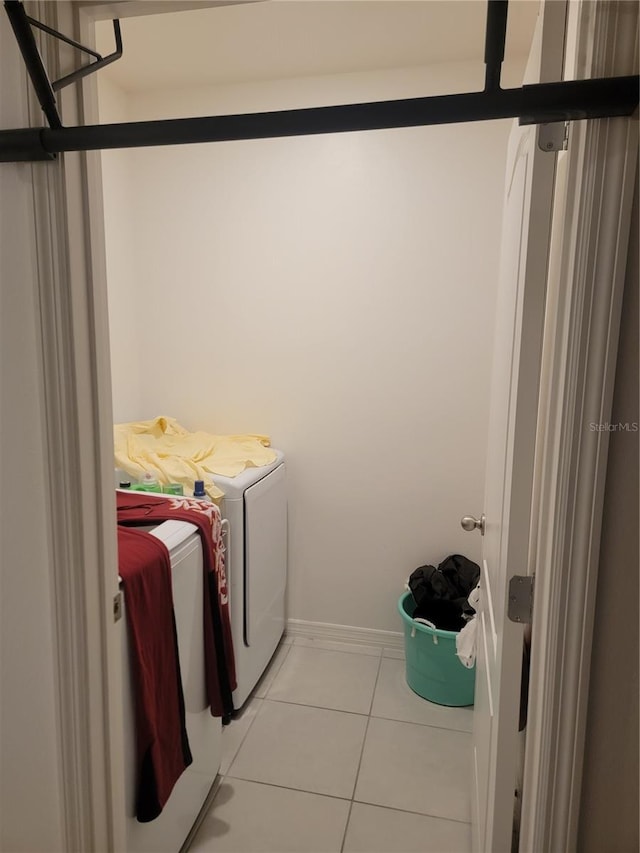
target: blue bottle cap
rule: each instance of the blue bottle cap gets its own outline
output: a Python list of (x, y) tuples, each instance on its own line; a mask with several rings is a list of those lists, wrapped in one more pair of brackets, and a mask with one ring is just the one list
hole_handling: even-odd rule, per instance
[(196, 480), (194, 484), (194, 497), (206, 497), (204, 486), (204, 480)]

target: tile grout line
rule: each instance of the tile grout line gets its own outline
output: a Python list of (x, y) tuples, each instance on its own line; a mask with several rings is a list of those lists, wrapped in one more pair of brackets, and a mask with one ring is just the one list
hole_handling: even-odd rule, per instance
[(297, 792), (347, 803), (352, 802), (348, 797), (344, 797), (334, 794), (330, 794), (304, 788), (290, 786), (262, 780), (258, 780), (237, 775), (228, 774), (224, 778), (255, 784), (287, 791)]
[(369, 717), (368, 713), (364, 711), (354, 711), (341, 708), (332, 708), (325, 705), (316, 705), (298, 701), (294, 701), (290, 699), (284, 699), (265, 697), (262, 701), (280, 704), (293, 705), (299, 707), (304, 707), (311, 708), (318, 710), (330, 711), (336, 713), (348, 714), (363, 717)]
[[(220, 774), (222, 778), (227, 775), (248, 735), (260, 712), (264, 699), (256, 699), (260, 704), (257, 709), (253, 718), (250, 722), (235, 751), (232, 758), (230, 759), (228, 768), (226, 774)], [(224, 737), (224, 730), (221, 736)], [(232, 718), (232, 720), (230, 724), (234, 723)]]
[(271, 697), (262, 697), (259, 701), (272, 703), (294, 705), (300, 707), (305, 707), (353, 715), (370, 717), (391, 722), (404, 723), (408, 725), (413, 725), (461, 734), (472, 735), (472, 730), (461, 728), (455, 728), (431, 722), (424, 722), (416, 720), (408, 720), (404, 718), (371, 713), (371, 711), (355, 711), (342, 708), (337, 708), (289, 699), (283, 699)]
[(394, 717), (390, 717), (375, 715), (370, 715), (375, 719), (386, 720), (384, 721), (393, 722), (405, 723), (408, 725), (417, 725), (422, 727), (435, 729), (439, 731), (446, 731), (458, 734), (463, 734), (470, 735), (473, 733), (467, 729), (462, 729), (452, 728), (445, 726), (406, 720)]
[[(283, 655), (278, 667), (272, 671), (269, 671), (268, 676), (271, 679), (262, 697), (255, 697), (264, 699), (266, 698), (272, 686), (290, 653), (293, 644), (280, 644), (273, 656), (267, 668), (267, 669), (271, 670), (271, 664), (274, 660), (280, 650), (286, 646), (287, 650)], [(264, 679), (267, 675), (267, 670), (265, 670), (260, 680)], [(258, 683), (254, 689), (254, 691), (258, 687)]]
[(343, 836), (340, 853), (343, 853), (352, 812), (357, 785), (363, 757), (368, 730), (371, 720), (371, 712), (373, 705), (375, 694), (379, 679), (382, 662), (382, 655), (380, 655), (374, 684), (371, 696), (363, 740), (356, 772), (349, 810)]
[[(472, 729), (453, 728), (449, 726), (435, 724), (432, 722), (425, 722), (398, 717), (388, 716), (378, 714), (372, 715), (373, 703), (373, 699), (369, 714), (376, 719), (381, 719), (396, 722), (406, 723), (440, 729), (448, 731), (468, 734), (472, 734)], [(374, 690), (374, 698), (376, 689), (377, 689), (382, 662), (385, 658), (381, 659), (380, 667)], [(426, 703), (433, 705), (438, 703), (432, 703), (428, 700), (421, 697)], [(449, 711), (455, 708), (447, 706), (437, 706), (440, 707), (448, 707)], [(461, 708), (474, 706), (459, 706)], [(385, 660), (391, 660), (390, 657)]]
[[(382, 662), (383, 658), (380, 656), (373, 689), (369, 706), (368, 716), (371, 717), (376, 692), (378, 685), (380, 674), (382, 667)], [(358, 771), (359, 773), (359, 766)]]
[(444, 816), (427, 812), (422, 812), (409, 809), (357, 800), (317, 791), (304, 788), (292, 787), (262, 780), (257, 780), (229, 774), (228, 774), (221, 779), (229, 779), (282, 790), (301, 793), (316, 797), (322, 797), (331, 800), (348, 803), (351, 805), (358, 804), (402, 814), (410, 814), (419, 817), (427, 817), (442, 821), (464, 825), (470, 824), (470, 821), (466, 821), (458, 818)]
[(364, 801), (358, 801), (354, 800), (352, 804), (364, 805), (375, 809), (379, 809), (401, 814), (409, 814), (418, 817), (423, 817), (464, 826), (470, 825), (472, 821), (451, 817), (445, 817), (441, 815), (428, 812), (422, 812), (385, 805), (378, 803), (371, 803)]
[[(257, 700), (260, 704), (257, 709), (253, 719), (249, 724), (234, 753), (229, 763), (226, 773), (220, 775), (221, 781), (228, 776), (229, 772), (239, 753), (241, 748), (258, 716), (262, 707), (262, 703), (266, 700), (266, 696), (271, 686), (271, 683), (262, 698), (254, 695), (255, 687), (243, 707), (246, 711), (250, 702)], [(284, 644), (280, 643), (278, 649), (286, 645), (287, 649), (278, 668), (274, 673), (273, 680), (274, 680), (287, 657), (292, 646), (290, 643)], [(277, 651), (276, 651), (271, 660), (275, 658)], [(234, 721), (232, 717), (231, 725)], [(221, 735), (224, 736), (224, 730)], [(263, 675), (266, 675), (266, 670)]]
[(354, 803), (353, 798), (349, 804), (347, 819), (345, 823), (345, 827), (340, 848), (340, 853), (344, 853), (344, 848), (347, 834), (351, 818), (351, 815)]

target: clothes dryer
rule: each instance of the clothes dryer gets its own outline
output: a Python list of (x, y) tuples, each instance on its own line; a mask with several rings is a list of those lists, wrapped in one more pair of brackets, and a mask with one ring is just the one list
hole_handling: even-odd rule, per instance
[(237, 681), (237, 688), (233, 694), (234, 709), (239, 710), (253, 690), (275, 651), (285, 629), (285, 600), (287, 569), (287, 503), (284, 453), (276, 450), (277, 458), (271, 465), (248, 468), (236, 477), (229, 478), (216, 475), (212, 478), (225, 494), (220, 507), (222, 516), (229, 524), (226, 565)]

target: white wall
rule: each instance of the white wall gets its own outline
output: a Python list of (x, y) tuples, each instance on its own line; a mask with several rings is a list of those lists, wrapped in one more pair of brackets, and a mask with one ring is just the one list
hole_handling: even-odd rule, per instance
[[(0, 398), (2, 449), (0, 466), (3, 488), (0, 498), (2, 554), (0, 592), (0, 850), (13, 852), (63, 850), (61, 815), (56, 678), (57, 663), (52, 618), (50, 575), (50, 516), (46, 498), (44, 396), (37, 280), (31, 164), (0, 164), (0, 323), (1, 367)], [(27, 127), (24, 67), (6, 16), (0, 19), (0, 128)]]
[[(132, 163), (129, 151), (111, 150), (102, 160), (106, 242), (108, 246), (107, 259), (109, 318), (118, 346), (111, 346), (111, 367), (113, 386), (117, 391), (113, 397), (115, 422), (141, 418), (143, 414), (141, 399), (141, 362), (138, 354), (139, 344), (137, 337), (139, 333), (138, 301), (136, 297), (137, 279), (135, 273), (136, 263), (134, 247), (135, 234), (131, 221), (132, 199)], [(124, 92), (106, 76), (98, 75), (101, 121), (123, 122), (128, 120), (127, 100)]]
[[(128, 296), (138, 333), (112, 316), (112, 347), (129, 353), (135, 340), (143, 379), (138, 403), (133, 401), (128, 380), (114, 386), (114, 407), (123, 419), (169, 414), (188, 426), (219, 432), (264, 432), (287, 454), (290, 502), (290, 618), (399, 631), (395, 604), (407, 575), (417, 566), (458, 551), (478, 560), (480, 537), (461, 532), (460, 516), (482, 513), (490, 367), (506, 141), (510, 122), (486, 123), (128, 151), (131, 209), (118, 208), (120, 228), (126, 215), (135, 240), (135, 286)], [(463, 64), (137, 95), (129, 98), (130, 119), (262, 110), (466, 90), (481, 86), (482, 67)]]

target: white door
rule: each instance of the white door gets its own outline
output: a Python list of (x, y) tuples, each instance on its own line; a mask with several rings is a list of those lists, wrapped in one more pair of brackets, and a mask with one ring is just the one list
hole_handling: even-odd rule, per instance
[[(472, 810), (473, 850), (477, 853), (508, 853), (511, 849), (516, 776), (519, 757), (518, 725), (523, 641), (523, 627), (507, 619), (508, 581), (512, 575), (527, 575), (539, 379), (555, 164), (555, 154), (540, 150), (537, 143), (538, 128), (515, 125), (510, 136), (507, 161), (499, 289), (495, 335), (484, 510), (486, 525), (483, 540), (473, 743)], [(563, 54), (565, 3), (543, 3), (524, 82), (560, 80)]]

